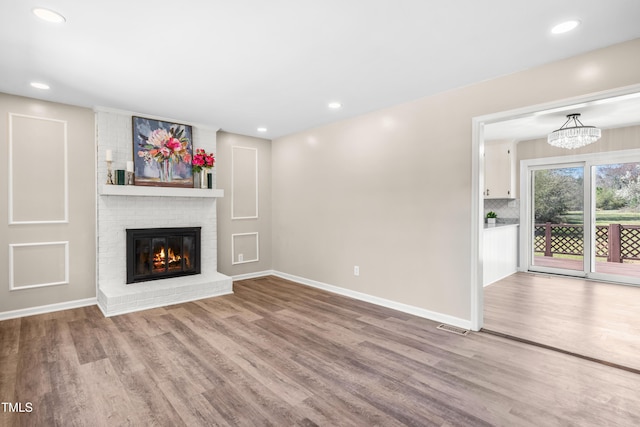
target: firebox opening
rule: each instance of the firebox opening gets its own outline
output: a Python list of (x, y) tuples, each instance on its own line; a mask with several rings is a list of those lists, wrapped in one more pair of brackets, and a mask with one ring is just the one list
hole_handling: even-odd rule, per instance
[(200, 274), (200, 227), (190, 227), (188, 228), (164, 228), (142, 229), (127, 229), (127, 284), (145, 281), (196, 274)]

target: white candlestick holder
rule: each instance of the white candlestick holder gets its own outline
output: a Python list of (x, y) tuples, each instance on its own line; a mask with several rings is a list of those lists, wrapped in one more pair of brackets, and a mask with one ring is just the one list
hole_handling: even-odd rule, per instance
[(107, 165), (107, 179), (106, 184), (110, 185), (114, 185), (113, 179), (112, 166), (112, 161), (106, 161)]

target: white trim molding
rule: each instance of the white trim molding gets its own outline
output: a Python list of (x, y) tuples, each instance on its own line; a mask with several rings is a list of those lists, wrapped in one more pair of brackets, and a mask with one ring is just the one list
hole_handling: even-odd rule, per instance
[[(259, 219), (259, 205), (258, 201), (259, 199), (258, 172), (258, 152), (257, 148), (236, 146), (232, 146), (231, 149), (231, 220), (254, 219)], [(235, 182), (234, 178), (235, 172), (235, 160), (234, 151), (235, 149), (252, 150), (255, 152), (255, 216), (235, 216)]]
[(97, 304), (97, 297), (64, 302), (41, 306), (15, 310), (3, 312), (0, 312), (0, 321), (30, 316), (34, 315), (45, 314), (65, 310), (78, 308), (92, 306)]
[[(36, 116), (27, 115), (15, 113), (9, 113), (8, 124), (8, 132), (9, 134), (8, 147), (8, 225), (50, 224), (60, 224), (69, 222), (69, 183), (68, 160), (68, 136), (67, 121)], [(63, 219), (37, 220), (29, 220), (23, 221), (14, 219), (14, 165), (13, 166), (14, 157), (13, 146), (14, 130), (13, 117), (18, 117), (39, 120), (43, 120), (63, 124), (63, 175), (63, 210)], [(46, 209), (41, 211), (46, 213)]]
[[(249, 232), (247, 233), (237, 233), (231, 235), (231, 247), (232, 261), (232, 265), (242, 264), (254, 262), (258, 262), (260, 257), (259, 254), (259, 232)], [(255, 234), (256, 252), (256, 259), (240, 260), (236, 261), (235, 250), (235, 238), (239, 236), (250, 236)]]
[[(9, 244), (9, 291), (15, 291), (37, 288), (69, 284), (69, 241), (61, 241), (59, 242), (41, 242), (33, 243)], [(35, 246), (64, 246), (64, 278), (62, 281), (58, 281), (21, 286), (15, 286), (14, 251), (15, 247), (32, 247)]]

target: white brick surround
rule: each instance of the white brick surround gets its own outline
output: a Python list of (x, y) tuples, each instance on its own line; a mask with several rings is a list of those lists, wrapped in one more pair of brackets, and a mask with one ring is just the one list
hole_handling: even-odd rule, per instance
[[(125, 169), (126, 161), (133, 158), (131, 114), (108, 111), (96, 111), (98, 149), (97, 154), (97, 261), (98, 305), (107, 316), (219, 295), (232, 293), (232, 279), (217, 272), (216, 198), (116, 196), (99, 195), (100, 189), (106, 180), (105, 151), (110, 148), (113, 153), (113, 169)], [(201, 274), (126, 285), (126, 228), (192, 227), (201, 226)], [(193, 126), (194, 147), (216, 152), (216, 130)], [(214, 185), (215, 189), (215, 171), (214, 167)]]

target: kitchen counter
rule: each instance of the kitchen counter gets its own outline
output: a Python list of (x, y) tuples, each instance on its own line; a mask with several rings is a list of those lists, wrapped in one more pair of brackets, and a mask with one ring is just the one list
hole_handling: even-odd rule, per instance
[(516, 227), (520, 225), (517, 223), (503, 223), (489, 224), (485, 223), (484, 226), (484, 230), (491, 229), (506, 227)]

